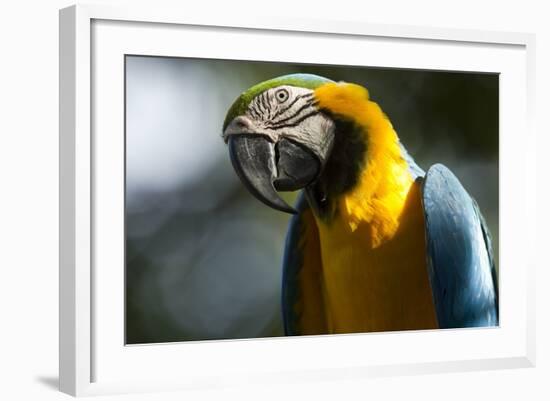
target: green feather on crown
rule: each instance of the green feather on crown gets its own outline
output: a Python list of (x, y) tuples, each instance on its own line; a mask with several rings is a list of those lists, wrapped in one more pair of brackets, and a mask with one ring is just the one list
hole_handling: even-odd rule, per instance
[(317, 75), (298, 73), (296, 74), (291, 74), (278, 77), (256, 84), (241, 94), (232, 105), (229, 110), (224, 121), (223, 131), (235, 117), (243, 114), (246, 110), (251, 102), (256, 96), (265, 91), (272, 88), (284, 85), (299, 87), (310, 89), (315, 89), (322, 85), (334, 81)]

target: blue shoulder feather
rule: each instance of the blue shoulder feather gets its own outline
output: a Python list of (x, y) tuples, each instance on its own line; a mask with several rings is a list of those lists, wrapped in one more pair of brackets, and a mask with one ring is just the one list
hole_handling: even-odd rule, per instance
[(399, 142), (401, 153), (403, 157), (407, 163), (409, 170), (409, 171), (413, 178), (415, 180), (420, 177), (424, 177), (425, 173), (423, 169), (418, 166), (415, 161), (409, 154), (405, 147), (403, 146), (401, 142)]

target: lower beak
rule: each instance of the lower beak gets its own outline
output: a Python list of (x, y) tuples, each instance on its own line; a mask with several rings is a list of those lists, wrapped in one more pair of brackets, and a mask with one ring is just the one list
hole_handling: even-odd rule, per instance
[(228, 142), (230, 157), (234, 168), (241, 180), (250, 193), (267, 205), (277, 210), (293, 214), (297, 213), (295, 209), (286, 203), (276, 191), (294, 191), (305, 187), (317, 178), (320, 172), (321, 164), (317, 157), (303, 146), (284, 138), (274, 144), (265, 137), (255, 134), (247, 134), (245, 135), (230, 135)]

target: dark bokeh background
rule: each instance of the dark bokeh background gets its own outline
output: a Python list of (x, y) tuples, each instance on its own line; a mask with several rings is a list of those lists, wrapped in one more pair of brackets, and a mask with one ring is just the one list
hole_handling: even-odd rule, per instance
[(281, 263), (286, 229), (289, 216), (266, 207), (246, 192), (233, 171), (221, 135), (221, 127), (226, 110), (240, 93), (258, 82), (288, 73), (305, 72), (364, 85), (390, 118), (405, 147), (424, 170), (437, 161), (450, 167), (478, 202), (491, 228), (498, 264), (498, 76), (491, 74), (422, 71), (357, 67), (317, 66), (236, 61), (126, 56), (126, 339), (128, 344), (175, 341), (279, 336), (283, 334), (280, 310)]

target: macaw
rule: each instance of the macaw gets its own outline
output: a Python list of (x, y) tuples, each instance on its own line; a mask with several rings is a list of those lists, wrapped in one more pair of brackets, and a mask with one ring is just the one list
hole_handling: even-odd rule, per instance
[[(257, 84), (240, 95), (229, 109), (223, 125), (223, 137), (228, 146), (231, 162), (239, 178), (252, 195), (272, 208), (294, 214), (289, 223), (283, 260), (282, 307), (285, 335), (301, 335), (492, 326), (498, 325), (498, 288), (490, 233), (476, 202), (466, 191), (452, 172), (442, 164), (435, 164), (425, 172), (418, 166), (402, 145), (390, 121), (364, 87), (309, 74), (290, 74)], [(292, 207), (279, 196), (278, 191), (293, 191), (302, 190), (296, 205)]]

